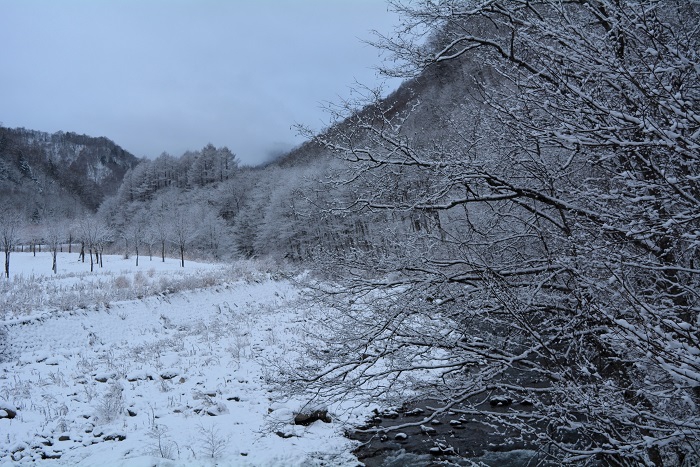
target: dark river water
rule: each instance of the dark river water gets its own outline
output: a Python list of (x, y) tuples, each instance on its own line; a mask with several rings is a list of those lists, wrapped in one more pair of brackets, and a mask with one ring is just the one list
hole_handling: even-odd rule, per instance
[[(489, 466), (508, 467), (536, 465), (543, 460), (536, 442), (514, 429), (491, 424), (487, 416), (472, 408), (468, 414), (458, 409), (443, 414), (430, 421), (425, 420), (430, 407), (439, 407), (439, 402), (428, 400), (399, 408), (376, 413), (373, 419), (349, 437), (364, 443), (355, 452), (359, 460), (369, 467), (445, 465), (471, 465), (477, 461)], [(531, 408), (528, 402), (515, 402), (508, 400), (491, 399), (484, 408), (492, 412), (520, 411), (528, 412)]]

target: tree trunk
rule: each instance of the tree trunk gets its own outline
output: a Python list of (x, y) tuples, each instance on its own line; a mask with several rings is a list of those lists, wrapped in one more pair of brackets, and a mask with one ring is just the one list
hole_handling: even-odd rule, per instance
[(138, 268), (139, 262), (139, 254), (138, 243), (135, 247), (136, 257), (136, 265)]
[(165, 262), (165, 241), (162, 241), (162, 262)]
[(181, 260), (181, 267), (185, 268), (184, 267), (184, 250), (185, 250), (183, 246), (180, 246)]
[(57, 272), (57, 251), (54, 247), (52, 258), (52, 269), (55, 275)]
[[(90, 265), (90, 272), (93, 272), (94, 270), (93, 257), (92, 251), (92, 248), (89, 249)], [(84, 257), (83, 255), (83, 259), (84, 261)]]
[(81, 248), (80, 252), (79, 257), (82, 258), (82, 261), (84, 264), (85, 260), (85, 246), (84, 242), (81, 242)]
[(9, 278), (10, 258), (10, 251), (11, 250), (7, 249), (5, 251), (5, 275), (8, 280)]

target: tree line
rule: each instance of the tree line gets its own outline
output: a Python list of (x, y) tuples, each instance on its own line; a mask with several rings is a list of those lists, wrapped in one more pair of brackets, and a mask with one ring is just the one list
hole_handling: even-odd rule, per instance
[(5, 256), (5, 276), (10, 277), (10, 254), (22, 245), (27, 245), (35, 253), (37, 245), (44, 245), (52, 254), (53, 261), (52, 270), (57, 273), (56, 258), (59, 250), (65, 243), (70, 252), (74, 243), (78, 245), (82, 261), (89, 260), (91, 272), (96, 264), (101, 265), (101, 255), (105, 250), (122, 253), (127, 257), (135, 253), (136, 265), (144, 252), (151, 257), (156, 254), (164, 261), (167, 253), (174, 249), (184, 268), (185, 253), (192, 245), (194, 250), (219, 258), (224, 236), (224, 222), (219, 210), (200, 205), (198, 200), (186, 197), (185, 192), (194, 188), (201, 188), (211, 183), (228, 180), (237, 169), (238, 163), (231, 150), (206, 145), (202, 151), (188, 152), (178, 159), (165, 154), (152, 161), (144, 161), (126, 172), (122, 184), (116, 194), (102, 203), (97, 213), (82, 209), (70, 217), (60, 210), (33, 216), (18, 208), (6, 204), (0, 217), (0, 235)]

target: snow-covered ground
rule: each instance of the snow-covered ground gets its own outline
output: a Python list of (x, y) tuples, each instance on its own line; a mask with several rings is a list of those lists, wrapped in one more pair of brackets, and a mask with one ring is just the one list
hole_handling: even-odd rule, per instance
[(69, 465), (246, 465), (358, 465), (351, 453), (354, 444), (343, 437), (344, 423), (361, 413), (334, 415), (331, 424), (318, 421), (308, 426), (295, 425), (293, 418), (305, 402), (303, 397), (275, 392), (268, 384), (274, 365), (304, 339), (307, 312), (298, 287), (246, 263), (219, 265), (188, 263), (182, 269), (174, 258), (163, 263), (142, 258), (140, 266), (116, 256), (104, 256), (104, 268), (89, 272), (89, 264), (77, 261), (77, 255), (59, 255), (59, 274), (52, 274), (49, 254), (13, 253), (10, 280), (0, 279), (4, 321), (0, 322), (0, 332), (4, 331), (0, 373), (0, 466), (38, 461)]

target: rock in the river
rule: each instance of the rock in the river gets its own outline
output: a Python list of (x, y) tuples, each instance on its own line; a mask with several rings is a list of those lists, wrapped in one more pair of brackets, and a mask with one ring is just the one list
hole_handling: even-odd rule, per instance
[(438, 443), (435, 447), (430, 448), (429, 452), (433, 455), (455, 455), (455, 449), (452, 447), (442, 443)]
[(0, 419), (14, 419), (17, 414), (17, 409), (13, 406), (11, 406), (7, 403), (0, 401)]
[(295, 414), (294, 419), (294, 424), (297, 425), (308, 426), (315, 422), (320, 420), (325, 423), (331, 423), (331, 418), (328, 414), (327, 410), (317, 410), (307, 413), (299, 413)]
[(490, 399), (490, 405), (493, 407), (504, 407), (512, 405), (513, 400), (505, 396), (495, 396)]
[(167, 369), (160, 372), (160, 377), (165, 380), (170, 380), (180, 375), (179, 370), (175, 369), (170, 368), (172, 369)]

